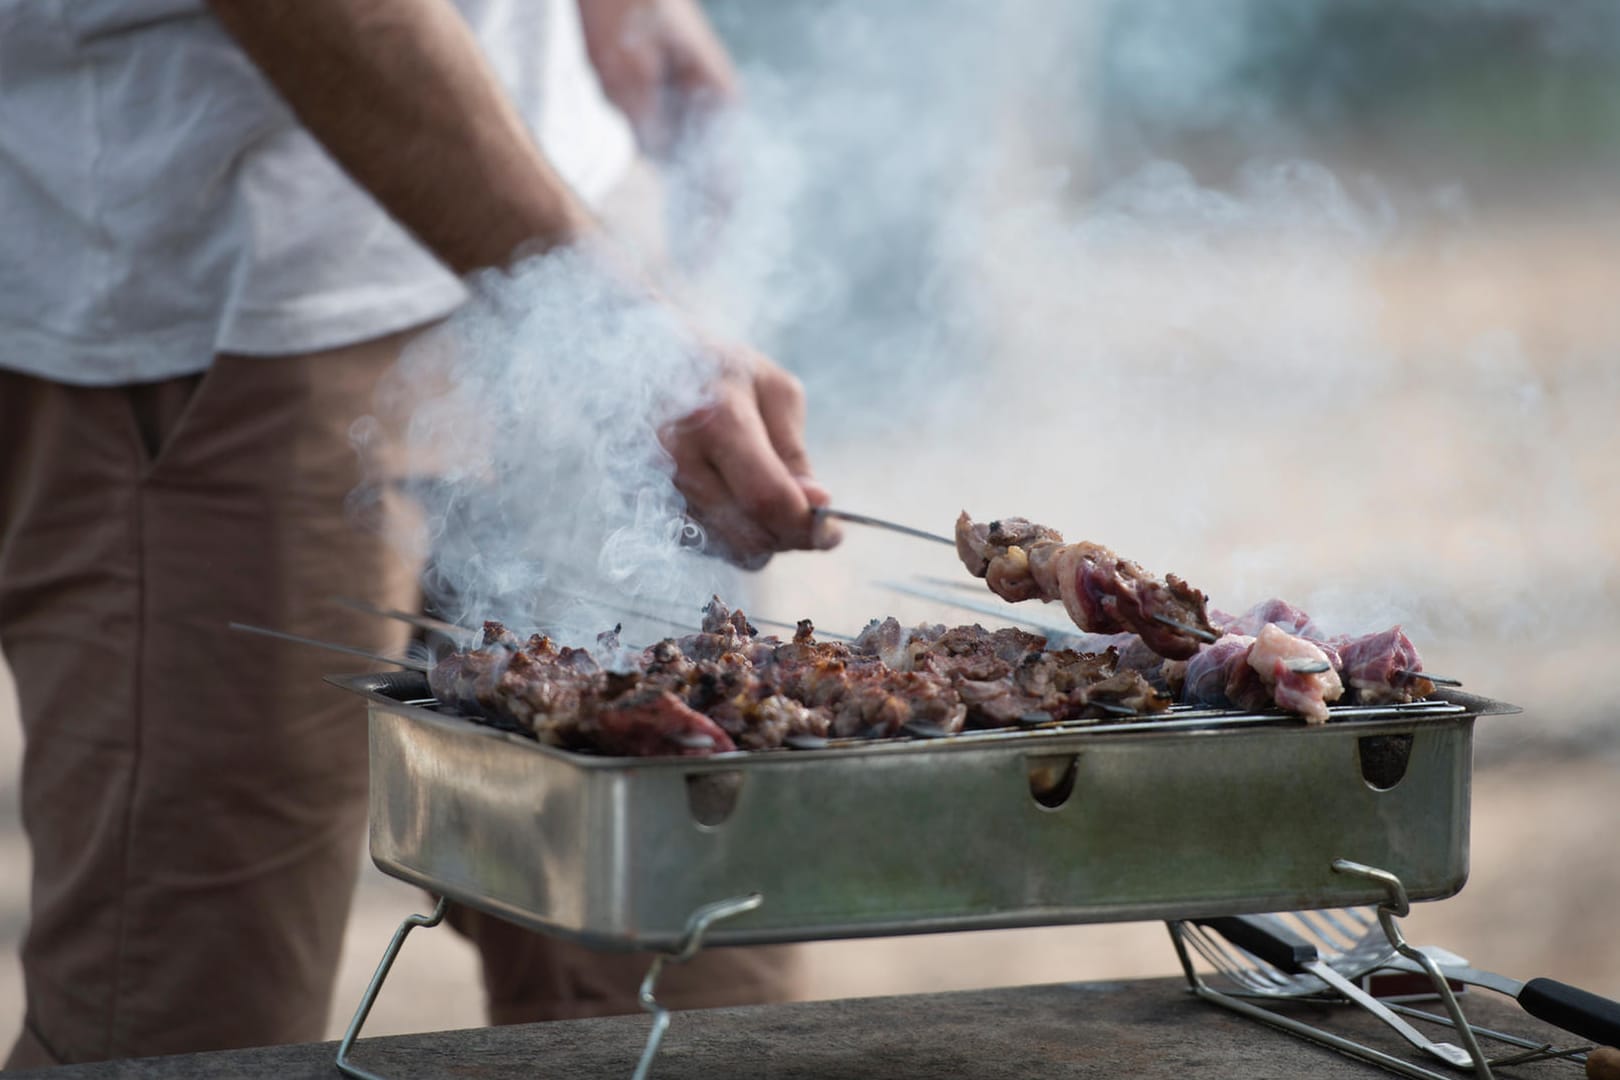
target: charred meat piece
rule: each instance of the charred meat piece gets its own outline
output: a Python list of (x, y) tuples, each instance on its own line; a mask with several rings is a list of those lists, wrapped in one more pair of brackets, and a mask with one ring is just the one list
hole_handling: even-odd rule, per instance
[(626, 652), (611, 633), (599, 639), (602, 656), (623, 669), (604, 669), (589, 650), (564, 647), (540, 633), (523, 640), (496, 622), (486, 626), (483, 647), (447, 655), (430, 671), (430, 683), (441, 701), (469, 714), (531, 733), (540, 741), (572, 750), (618, 755), (700, 755), (742, 748), (763, 751), (783, 746), (793, 737), (931, 737), (959, 732), (966, 726), (1008, 726), (1033, 712), (1060, 720), (1130, 711), (1152, 715), (1168, 705), (1136, 672), (1121, 672), (1114, 648), (1093, 654), (1045, 648), (1045, 638), (1018, 630), (928, 625), (904, 628), (894, 619), (875, 621), (855, 643), (817, 642), (810, 622), (801, 622), (790, 641), (760, 636), (745, 616), (714, 600), (706, 609), (702, 631), (661, 641), (635, 655)]
[(737, 748), (730, 736), (709, 718), (693, 710), (670, 691), (649, 687), (624, 695), (611, 703), (599, 704), (581, 717), (574, 734), (581, 746), (612, 756), (704, 756)]
[[(1139, 716), (1151, 715), (1167, 711), (1172, 702), (1170, 697), (1154, 688), (1138, 671), (1118, 671), (1114, 675), (1077, 689), (1071, 696), (1072, 702), (1079, 707), (1081, 715), (1096, 717), (1118, 717), (1120, 709)], [(1107, 710), (1102, 706), (1113, 706)]]
[(947, 678), (922, 672), (873, 671), (851, 679), (846, 691), (832, 708), (832, 732), (841, 737), (884, 738), (899, 735), (907, 724), (922, 724), (946, 734), (962, 731), (968, 710)]
[(753, 750), (778, 748), (784, 745), (791, 736), (827, 737), (831, 728), (831, 718), (826, 710), (812, 708), (781, 694), (773, 694), (756, 701), (745, 715), (747, 724), (736, 740), (741, 748)]
[(891, 616), (882, 620), (872, 620), (862, 631), (851, 645), (851, 651), (863, 655), (877, 658), (887, 667), (897, 670), (909, 670), (909, 654), (907, 650), (912, 634)]
[(993, 592), (1010, 602), (1032, 599), (1051, 599), (1051, 593), (1036, 579), (1030, 563), (1030, 553), (1038, 548), (1044, 552), (1062, 543), (1062, 534), (1020, 518), (1005, 518), (983, 525), (975, 524), (964, 511), (957, 521), (955, 537), (959, 557), (974, 576), (984, 578)]
[(779, 686), (751, 664), (738, 663), (739, 654), (729, 654), (720, 660), (698, 662), (687, 682), (684, 700), (688, 705), (713, 719), (740, 747), (757, 750), (779, 748), (790, 734), (826, 736), (830, 720), (825, 710), (811, 708), (783, 694)]

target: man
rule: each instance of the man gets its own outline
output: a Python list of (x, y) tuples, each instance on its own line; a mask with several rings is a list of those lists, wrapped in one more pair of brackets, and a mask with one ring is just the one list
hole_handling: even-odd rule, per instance
[[(402, 607), (415, 599), (415, 572), (343, 518), (342, 502), (359, 477), (347, 432), (406, 341), (462, 302), (461, 274), (562, 245), (589, 244), (599, 227), (587, 204), (610, 193), (632, 158), (630, 133), (601, 91), (623, 108), (646, 146), (662, 151), (684, 122), (677, 106), (721, 102), (734, 91), (727, 59), (692, 0), (686, 0), (443, 0), (0, 0), (0, 205), (6, 237), (0, 268), (0, 643), (15, 673), (26, 739), (21, 804), (35, 860), (30, 927), (22, 949), (28, 1016), (7, 1066), (28, 1066), (321, 1038), (365, 817), (366, 743), (353, 705), (320, 684), (325, 658), (225, 633), (230, 618), (391, 649), (403, 643), (388, 630), (327, 604), (338, 593)], [(745, 347), (711, 345), (723, 371), (709, 408), (664, 436), (690, 511), (739, 560), (836, 542), (815, 532), (811, 507), (825, 502), (802, 445), (803, 395), (793, 377)], [(606, 963), (463, 912), (459, 922), (484, 948), (493, 1017), (511, 1020), (632, 1008), (636, 961)], [(668, 997), (680, 1005), (780, 994), (781, 965), (739, 953)]]

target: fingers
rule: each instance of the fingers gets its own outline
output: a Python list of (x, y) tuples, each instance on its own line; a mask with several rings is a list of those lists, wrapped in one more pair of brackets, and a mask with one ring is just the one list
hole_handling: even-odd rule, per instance
[(721, 556), (751, 569), (764, 565), (760, 555), (767, 561), (775, 547), (772, 535), (739, 511), (726, 482), (706, 457), (706, 446), (702, 440), (692, 437), (690, 432), (704, 421), (699, 421), (686, 431), (672, 432), (665, 441), (676, 466), (675, 483), (686, 500), (689, 516), (704, 527), (707, 535), (705, 546)]
[(734, 406), (715, 416), (708, 427), (708, 457), (732, 496), (734, 508), (769, 534), (775, 550), (809, 547), (812, 522), (808, 498), (791, 471), (778, 454), (760, 414), (751, 388), (739, 388)]
[(810, 478), (813, 473), (803, 439), (805, 420), (805, 399), (802, 385), (796, 377), (760, 356), (756, 362), (754, 381), (760, 416), (773, 449), (790, 474), (795, 477)]
[[(799, 487), (810, 508), (831, 505), (830, 492), (813, 477), (813, 469), (803, 439), (806, 406), (802, 383), (795, 377), (761, 356), (755, 382), (761, 417), (774, 450)], [(808, 546), (818, 550), (829, 550), (840, 543), (843, 535), (841, 526), (832, 519), (813, 515)]]
[[(844, 535), (842, 526), (837, 520), (812, 512), (811, 546), (817, 550), (830, 550), (840, 544)], [(808, 477), (797, 477), (798, 482), (812, 509), (826, 507), (832, 503), (829, 491), (817, 481)]]
[(676, 484), (688, 501), (689, 513), (712, 532), (716, 547), (738, 562), (782, 550), (833, 547), (842, 537), (836, 524), (812, 516), (811, 507), (828, 503), (827, 491), (809, 475), (810, 463), (803, 445), (804, 397), (797, 380), (768, 361), (745, 350), (724, 350), (720, 357), (725, 376), (719, 381), (715, 403), (670, 428), (664, 440), (676, 464)]

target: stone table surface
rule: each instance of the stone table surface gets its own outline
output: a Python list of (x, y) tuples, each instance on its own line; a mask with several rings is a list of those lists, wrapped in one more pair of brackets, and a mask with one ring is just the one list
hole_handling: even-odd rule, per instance
[[(887, 1080), (946, 1077), (1029, 1080), (1033, 1077), (1240, 1077), (1249, 1080), (1377, 1077), (1388, 1073), (1194, 998), (1180, 979), (1068, 984), (676, 1013), (653, 1072), (658, 1079), (883, 1077)], [(361, 1039), (352, 1056), (353, 1063), (389, 1078), (629, 1078), (650, 1025), (645, 1015)], [(334, 1042), (90, 1064), (15, 1074), (51, 1080), (329, 1079), (337, 1075)], [(1417, 1056), (1375, 1020), (1344, 1007), (1288, 1003), (1289, 1014), (1418, 1062)], [(1507, 999), (1476, 991), (1463, 999), (1475, 1023), (1537, 1039), (1572, 1041), (1525, 1015)], [(1571, 1062), (1541, 1062), (1495, 1070), (1505, 1080), (1578, 1079), (1583, 1071)]]

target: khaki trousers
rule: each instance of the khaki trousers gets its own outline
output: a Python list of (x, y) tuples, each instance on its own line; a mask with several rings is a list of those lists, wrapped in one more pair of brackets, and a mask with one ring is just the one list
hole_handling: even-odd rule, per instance
[[(365, 663), (227, 630), (233, 619), (385, 651), (404, 646), (405, 629), (331, 603), (342, 594), (397, 608), (416, 603), (416, 571), (344, 507), (360, 479), (348, 427), (372, 408), (374, 386), (406, 340), (399, 336), (318, 354), (278, 358), (219, 357), (206, 375), (135, 387), (81, 389), (0, 371), (0, 644), (15, 674), (25, 739), (20, 801), (34, 860), (30, 923), (21, 951), (28, 1013), (8, 1068), (322, 1039), (327, 1026), (333, 976), (358, 866), (366, 812), (366, 735), (360, 704), (320, 678)], [(479, 945), (495, 1022), (632, 1011), (646, 956), (601, 956), (463, 909), (450, 920)], [(670, 971), (660, 996), (678, 1008), (781, 999), (793, 992), (791, 952), (723, 949)], [(408, 511), (386, 496), (369, 506), (370, 525)]]

